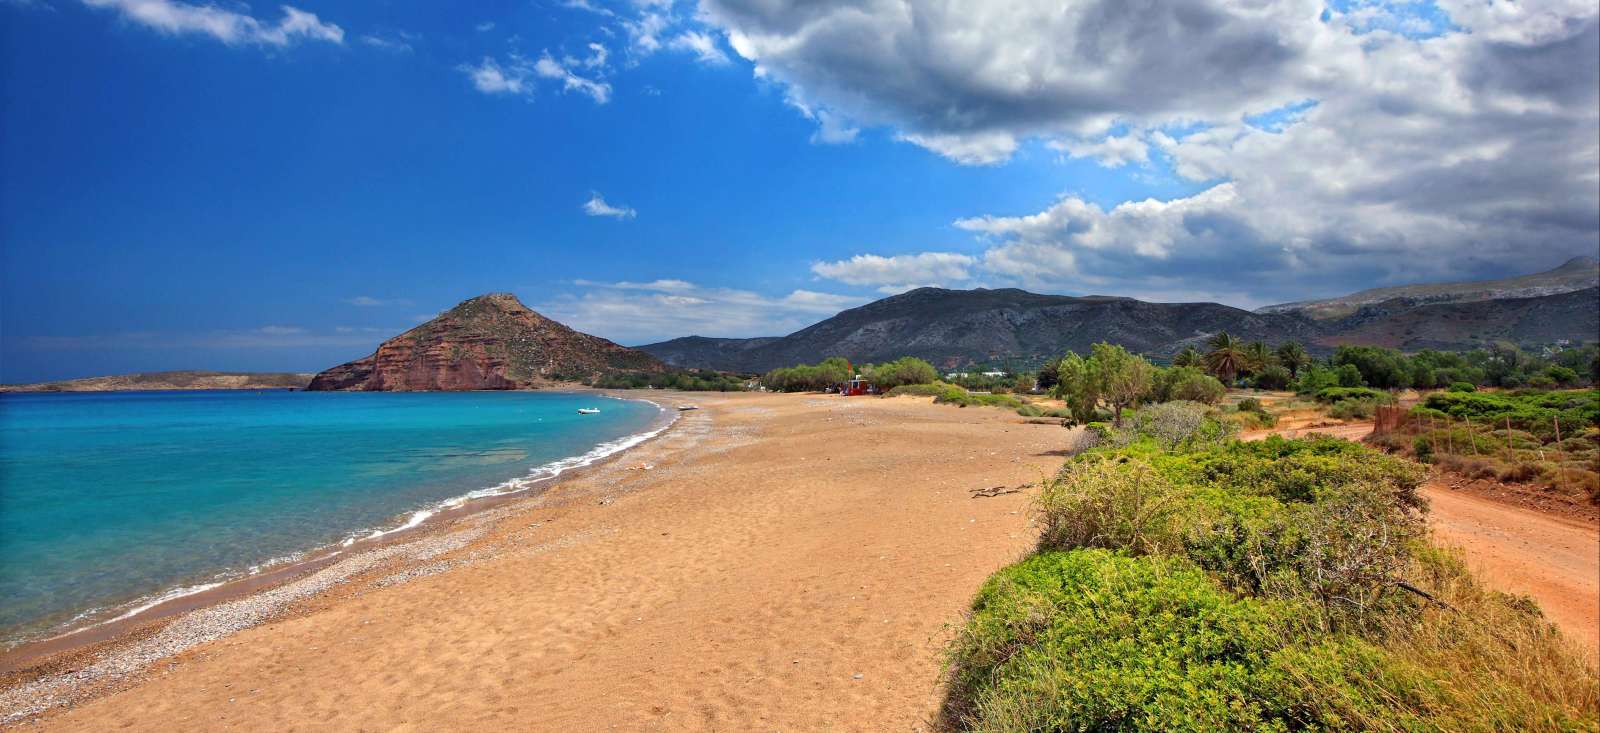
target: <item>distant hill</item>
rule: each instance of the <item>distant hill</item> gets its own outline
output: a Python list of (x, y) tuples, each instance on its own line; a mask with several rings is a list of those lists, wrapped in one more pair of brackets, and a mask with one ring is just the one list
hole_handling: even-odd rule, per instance
[[(1484, 282), (1454, 291), (1397, 288), (1366, 292), (1407, 292), (1411, 295), (1352, 306), (1339, 317), (1313, 317), (1297, 307), (1252, 312), (1214, 303), (1156, 303), (1110, 296), (1073, 297), (1037, 294), (1015, 289), (952, 290), (924, 287), (852, 309), (787, 336), (746, 339), (683, 338), (637, 347), (679, 366), (749, 372), (843, 356), (857, 362), (876, 362), (908, 355), (923, 358), (944, 369), (977, 363), (1006, 364), (1029, 368), (1071, 350), (1086, 353), (1093, 343), (1105, 341), (1158, 357), (1170, 356), (1189, 344), (1202, 348), (1206, 339), (1222, 330), (1246, 340), (1300, 341), (1316, 353), (1328, 353), (1341, 344), (1379, 345), (1404, 349), (1466, 350), (1502, 339), (1529, 346), (1565, 341), (1584, 343), (1600, 340), (1600, 289), (1570, 289), (1571, 283), (1582, 283), (1595, 262), (1579, 258), (1548, 274), (1493, 282), (1518, 284), (1501, 290), (1486, 289)], [(1530, 297), (1485, 297), (1483, 293), (1534, 293), (1540, 289), (1569, 289)]]
[(959, 290), (920, 288), (849, 310), (786, 337), (743, 340), (684, 338), (638, 347), (678, 365), (755, 372), (840, 355), (859, 362), (881, 361), (908, 355), (925, 359), (944, 369), (972, 363), (1013, 361), (1027, 367), (1070, 350), (1086, 352), (1095, 341), (1113, 341), (1139, 352), (1167, 355), (1224, 330), (1246, 339), (1313, 341), (1324, 333), (1317, 325), (1299, 317), (1257, 313), (1214, 303), (1151, 303), (1128, 298), (1100, 296), (1076, 297), (1037, 294), (1017, 289)]
[(1327, 334), (1314, 344), (1331, 347), (1341, 344), (1375, 345), (1411, 351), (1423, 349), (1458, 350), (1483, 346), (1491, 342), (1503, 340), (1521, 344), (1548, 344), (1563, 340), (1579, 343), (1600, 340), (1600, 288), (1591, 288), (1547, 296), (1417, 304), (1413, 298), (1399, 298), (1363, 307), (1332, 324)]
[(1272, 305), (1257, 309), (1257, 313), (1280, 314), (1299, 314), (1315, 320), (1326, 321), (1347, 318), (1363, 307), (1382, 304), (1389, 312), (1405, 306), (1527, 298), (1568, 293), (1600, 286), (1600, 261), (1592, 257), (1577, 257), (1552, 270), (1518, 277), (1497, 280), (1451, 283), (1419, 284), (1370, 289), (1337, 298)]
[(305, 388), (314, 375), (308, 373), (267, 373), (192, 371), (166, 371), (164, 372), (139, 373), (17, 385), (0, 385), (0, 392), (92, 392), (146, 390), (155, 391), (178, 390), (261, 389)]
[(605, 339), (581, 333), (532, 311), (509, 292), (473, 297), (429, 321), (382, 343), (373, 355), (326, 370), (311, 380), (308, 390), (406, 391), (443, 390), (487, 390), (531, 388), (550, 381), (584, 379), (612, 371), (665, 371), (663, 363), (645, 352), (624, 347)]
[(672, 367), (694, 367), (708, 363), (738, 363), (747, 358), (744, 353), (782, 339), (780, 337), (732, 338), (716, 338), (696, 336), (689, 336), (637, 348), (649, 353)]

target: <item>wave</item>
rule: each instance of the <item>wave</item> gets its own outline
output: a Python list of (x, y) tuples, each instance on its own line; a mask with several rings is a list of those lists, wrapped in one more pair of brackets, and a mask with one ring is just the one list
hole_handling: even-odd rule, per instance
[[(639, 398), (622, 398), (606, 396), (612, 399), (628, 399), (653, 405), (667, 420), (650, 430), (629, 435), (599, 444), (585, 453), (551, 461), (533, 468), (525, 475), (441, 501), (410, 513), (407, 518), (395, 525), (378, 529), (363, 529), (324, 549), (335, 548), (326, 557), (336, 556), (357, 543), (370, 541), (417, 527), (440, 512), (458, 509), (476, 500), (506, 496), (528, 491), (557, 478), (567, 471), (588, 466), (654, 438), (673, 425), (679, 416), (651, 400)], [(112, 609), (96, 607), (83, 611), (70, 620), (55, 627), (56, 632), (45, 634), (43, 638), (60, 638), (97, 627), (130, 619), (151, 609), (185, 597), (215, 589), (225, 584), (257, 575), (264, 571), (311, 557), (325, 557), (320, 550), (312, 550), (270, 559), (251, 566), (243, 573), (225, 570), (208, 581), (174, 588), (140, 598)], [(3, 648), (10, 648), (40, 638), (25, 636), (5, 640)], [(80, 626), (80, 623), (101, 615), (119, 611), (117, 615)]]

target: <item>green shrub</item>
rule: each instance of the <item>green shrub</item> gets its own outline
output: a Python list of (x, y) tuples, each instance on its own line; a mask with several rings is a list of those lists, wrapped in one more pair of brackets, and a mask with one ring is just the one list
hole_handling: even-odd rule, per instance
[(1360, 400), (1386, 404), (1394, 401), (1393, 396), (1386, 391), (1365, 387), (1335, 387), (1321, 390), (1316, 393), (1314, 397), (1318, 402), (1325, 404), (1334, 404), (1344, 401)]
[(1474, 392), (1478, 390), (1475, 385), (1469, 382), (1464, 382), (1459, 381), (1450, 383), (1446, 391), (1456, 393)]
[(1158, 372), (1153, 382), (1152, 399), (1157, 402), (1178, 401), (1193, 401), (1213, 406), (1226, 395), (1226, 389), (1222, 383), (1215, 378), (1194, 367), (1172, 367)]
[(1254, 397), (1244, 397), (1236, 406), (1237, 411), (1248, 412), (1265, 413), (1265, 410), (1260, 400)]
[(950, 725), (974, 731), (1099, 731), (1281, 729), (1290, 711), (1277, 709), (1264, 694), (1284, 684), (1271, 667), (1271, 655), (1283, 645), (1290, 612), (1286, 606), (1268, 601), (1235, 598), (1219, 589), (1205, 573), (1180, 560), (1126, 557), (1102, 550), (1042, 553), (1000, 571), (979, 590), (969, 623), (957, 639), (952, 657), (952, 687), (945, 713)]
[(1101, 455), (1096, 455), (1071, 464), (1055, 477), (1044, 484), (1034, 504), (1043, 529), (1039, 543), (1042, 549), (1068, 549), (1091, 547), (1120, 549), (1136, 553), (1154, 552), (1166, 547), (1177, 547), (1178, 539), (1174, 523), (1182, 497), (1173, 484), (1146, 462)]
[(1016, 410), (1017, 414), (1024, 417), (1040, 417), (1045, 415), (1045, 411), (1036, 405), (1030, 404), (1024, 404)]
[(863, 372), (875, 387), (881, 390), (891, 390), (900, 386), (930, 384), (937, 381), (938, 375), (933, 366), (924, 360), (909, 356), (890, 362), (864, 367)]

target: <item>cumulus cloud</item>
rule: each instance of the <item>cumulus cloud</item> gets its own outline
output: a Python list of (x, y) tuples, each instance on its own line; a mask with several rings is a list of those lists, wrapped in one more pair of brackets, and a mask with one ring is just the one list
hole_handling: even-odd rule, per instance
[(871, 254), (857, 255), (845, 260), (813, 263), (810, 270), (818, 276), (858, 286), (874, 286), (884, 293), (896, 293), (922, 286), (957, 284), (970, 278), (972, 268), (978, 262), (972, 257), (964, 254), (940, 252), (926, 252), (888, 257)]
[(87, 5), (115, 10), (126, 20), (172, 35), (194, 34), (208, 36), (229, 45), (255, 44), (283, 47), (303, 39), (341, 44), (345, 33), (337, 24), (324, 22), (315, 14), (286, 5), (281, 7), (283, 15), (276, 23), (264, 22), (250, 15), (209, 4), (199, 5), (171, 0), (83, 0)]
[(591, 198), (583, 204), (582, 209), (590, 217), (608, 217), (620, 219), (632, 219), (637, 217), (637, 211), (631, 207), (608, 204), (598, 192), (591, 192)]
[(1153, 4), (1100, 0), (1064, 4), (1052, 0), (815, 2), (798, 0), (702, 0), (702, 18), (720, 29), (761, 78), (783, 85), (807, 118), (825, 109), (851, 127), (875, 126), (963, 165), (1000, 165), (1032, 140), (1062, 152), (1197, 194), (1099, 207), (1081, 196), (1065, 195), (1043, 210), (979, 213), (955, 223), (987, 244), (974, 276), (1056, 290), (1135, 292), (1161, 287), (1227, 296), (1241, 303), (1329, 294), (1374, 284), (1524, 272), (1600, 249), (1600, 10), (1578, 0), (1440, 0), (1436, 3), (1351, 2), (1332, 9), (1320, 0), (1182, 0)]
[(688, 335), (739, 337), (786, 334), (865, 302), (865, 298), (799, 289), (782, 296), (767, 296), (742, 289), (707, 287), (681, 280), (665, 279), (646, 283), (577, 281), (584, 291), (533, 306), (536, 310), (574, 328), (625, 343), (646, 343)]

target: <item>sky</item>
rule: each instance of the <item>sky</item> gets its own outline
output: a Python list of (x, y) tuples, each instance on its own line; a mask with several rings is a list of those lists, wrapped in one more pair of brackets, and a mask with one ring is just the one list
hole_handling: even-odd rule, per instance
[(1284, 0), (985, 0), (581, 0), (202, 3), (173, 0), (0, 0), (0, 381), (16, 382), (165, 369), (314, 371), (369, 353), (380, 342), (476, 294), (510, 290), (536, 311), (629, 346), (677, 337), (782, 335), (865, 302), (916, 287), (1019, 287), (1046, 293), (1123, 295), (1167, 302), (1214, 301), (1247, 308), (1395, 284), (1502, 277), (1547, 269), (1600, 248), (1600, 10), (1592, 0)]

